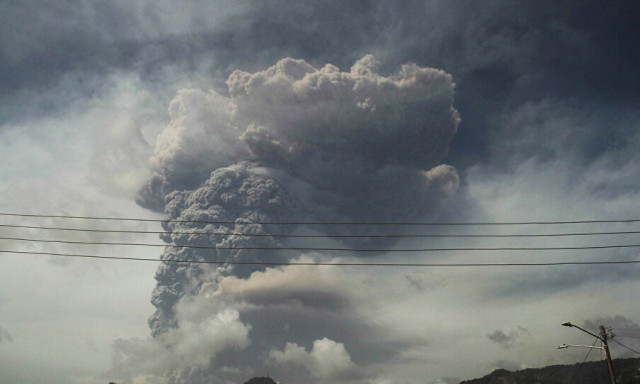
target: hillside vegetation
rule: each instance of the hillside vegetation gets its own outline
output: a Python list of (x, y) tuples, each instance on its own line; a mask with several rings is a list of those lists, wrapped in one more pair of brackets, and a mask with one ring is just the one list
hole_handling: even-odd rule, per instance
[[(609, 384), (610, 380), (607, 366), (605, 361), (585, 362), (580, 368), (580, 363), (572, 365), (556, 365), (539, 368), (522, 370), (513, 372), (502, 369), (499, 369), (484, 377), (461, 382), (460, 384), (574, 384)], [(619, 384), (640, 384), (640, 359), (615, 359), (613, 362), (617, 380)]]

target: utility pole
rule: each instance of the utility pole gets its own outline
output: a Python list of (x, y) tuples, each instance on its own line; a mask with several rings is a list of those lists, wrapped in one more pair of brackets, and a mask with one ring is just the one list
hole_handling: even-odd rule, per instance
[(600, 332), (600, 337), (603, 342), (603, 347), (605, 352), (609, 370), (611, 380), (612, 384), (616, 384), (616, 379), (609, 349), (607, 339), (607, 334), (605, 328), (601, 324), (599, 328)]
[[(563, 326), (576, 328), (590, 335), (595, 337), (600, 340), (603, 344), (603, 348), (605, 352), (609, 371), (611, 382), (611, 384), (617, 384), (612, 362), (610, 352), (608, 346), (608, 340), (606, 331), (604, 326), (600, 325), (599, 328), (600, 334), (596, 335), (576, 325), (568, 322), (562, 324)], [(560, 347), (565, 348), (564, 345)]]

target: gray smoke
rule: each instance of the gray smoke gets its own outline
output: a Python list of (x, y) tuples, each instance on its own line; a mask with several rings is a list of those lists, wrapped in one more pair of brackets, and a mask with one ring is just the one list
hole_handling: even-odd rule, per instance
[[(255, 261), (329, 260), (339, 255), (323, 253), (300, 253), (219, 248), (265, 247), (336, 244), (337, 238), (302, 243), (275, 236), (217, 236), (204, 233), (292, 234), (376, 232), (376, 228), (259, 224), (265, 222), (372, 221), (405, 221), (434, 214), (439, 202), (456, 192), (460, 180), (454, 168), (440, 164), (461, 120), (453, 107), (454, 87), (451, 76), (440, 70), (408, 64), (389, 77), (378, 73), (378, 62), (369, 55), (356, 62), (348, 73), (328, 64), (319, 70), (304, 61), (287, 58), (256, 74), (234, 71), (227, 81), (229, 97), (211, 91), (182, 90), (169, 106), (171, 121), (158, 138), (151, 162), (155, 174), (139, 194), (138, 204), (165, 214), (167, 219), (230, 222), (226, 224), (168, 222), (163, 225), (171, 233), (162, 237), (167, 243), (208, 246), (213, 249), (166, 248), (162, 258), (188, 260)], [(262, 366), (283, 366), (291, 378), (309, 382), (364, 380), (368, 375), (360, 368), (421, 341), (405, 340), (367, 318), (358, 310), (359, 290), (346, 274), (330, 269), (292, 267), (271, 269), (228, 265), (209, 267), (164, 263), (158, 268), (152, 302), (157, 309), (149, 322), (154, 339), (145, 343), (119, 340), (116, 364), (122, 370), (131, 362), (148, 375), (167, 375), (173, 383), (197, 383), (241, 377)], [(364, 241), (350, 241), (340, 246), (362, 245)], [(154, 365), (143, 363), (151, 356), (156, 356)], [(201, 337), (189, 336), (200, 329)]]
[(492, 332), (487, 334), (488, 339), (493, 342), (499, 345), (505, 349), (511, 349), (515, 347), (520, 343), (520, 339), (524, 336), (528, 336), (529, 332), (525, 328), (517, 327), (517, 329), (506, 333), (501, 330), (496, 330)]
[(0, 327), (0, 344), (7, 342), (11, 342), (13, 339), (11, 335), (7, 330), (2, 327)]

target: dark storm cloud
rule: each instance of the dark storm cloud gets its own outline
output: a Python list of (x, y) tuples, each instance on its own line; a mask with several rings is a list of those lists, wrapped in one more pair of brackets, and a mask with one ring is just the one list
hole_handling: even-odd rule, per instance
[[(609, 104), (630, 107), (638, 103), (637, 89), (640, 81), (640, 60), (634, 37), (640, 34), (636, 18), (640, 6), (633, 0), (609, 2), (584, 1), (579, 4), (563, 1), (407, 1), (400, 4), (394, 1), (322, 2), (255, 1), (238, 4), (223, 1), (191, 2), (181, 6), (168, 2), (160, 3), (140, 0), (131, 2), (110, 2), (79, 6), (74, 2), (5, 2), (3, 6), (2, 43), (0, 74), (3, 105), (16, 105), (3, 116), (20, 116), (27, 105), (41, 113), (66, 105), (67, 98), (53, 97), (35, 102), (30, 94), (18, 103), (12, 103), (15, 90), (32, 89), (36, 94), (66, 76), (106, 75), (115, 69), (138, 72), (145, 81), (164, 82), (163, 67), (172, 66), (185, 73), (205, 72), (212, 76), (216, 88), (225, 90), (224, 81), (235, 68), (252, 72), (270, 65), (283, 57), (297, 57), (317, 66), (330, 62), (343, 69), (367, 53), (374, 53), (383, 63), (383, 74), (406, 61), (443, 69), (452, 75), (457, 83), (456, 106), (464, 118), (447, 161), (460, 169), (495, 156), (494, 151), (503, 131), (505, 112), (527, 103), (547, 100), (551, 105), (570, 97), (579, 110), (588, 102), (591, 112)], [(86, 91), (75, 97), (85, 97), (94, 87), (86, 82), (82, 86)], [(608, 140), (625, 141), (624, 134), (611, 133)], [(31, 19), (37, 10), (38, 20)]]
[(473, 1), (448, 2), (434, 1), (413, 1), (400, 4), (393, 2), (359, 2), (357, 7), (345, 2), (307, 4), (292, 8), (263, 6), (248, 13), (248, 30), (269, 31), (262, 43), (271, 52), (279, 50), (315, 62), (331, 62), (340, 65), (366, 52), (373, 52), (386, 64), (385, 71), (407, 60), (443, 69), (453, 75), (457, 83), (456, 105), (464, 118), (461, 128), (463, 134), (454, 141), (450, 158), (454, 165), (466, 165), (485, 158), (490, 152), (488, 134), (495, 134), (500, 116), (507, 109), (527, 102), (548, 99), (576, 98), (579, 105), (585, 102), (607, 105), (618, 104), (631, 106), (637, 98), (639, 59), (633, 36), (638, 35), (638, 27), (632, 15), (638, 15), (638, 4), (632, 1), (620, 1), (613, 3), (590, 1), (579, 3), (548, 1), (534, 2), (490, 1), (481, 3)]
[(632, 320), (622, 315), (614, 315), (616, 316), (600, 317), (584, 321), (583, 326), (587, 329), (589, 329), (595, 332), (599, 327), (600, 325), (604, 325), (607, 328), (612, 328), (615, 334), (616, 329), (620, 329), (620, 333), (624, 333), (624, 331), (631, 332), (640, 332), (640, 326)]
[[(444, 69), (455, 77), (458, 83), (457, 105), (466, 119), (462, 127), (467, 133), (454, 142), (454, 155), (460, 162), (477, 159), (494, 115), (507, 106), (548, 97), (583, 97), (609, 103), (637, 101), (638, 71), (638, 51), (635, 47), (637, 3), (633, 1), (600, 2), (586, 1), (579, 4), (555, 1), (521, 2), (495, 0), (480, 3), (473, 1), (409, 1), (405, 2), (365, 1), (354, 2), (334, 1), (313, 2), (259, 1), (234, 5), (230, 2), (162, 3), (143, 1), (94, 3), (79, 6), (74, 2), (39, 3), (29, 2), (5, 2), (2, 11), (2, 89), (9, 90), (42, 83), (72, 71), (108, 71), (113, 68), (132, 69), (148, 75), (167, 63), (181, 63), (186, 71), (195, 69), (198, 61), (207, 58), (212, 61), (209, 71), (221, 81), (235, 68), (254, 71), (287, 56), (304, 58), (315, 66), (330, 62), (344, 68), (366, 53), (373, 52), (390, 68), (409, 61)], [(38, 10), (38, 20), (31, 18)]]

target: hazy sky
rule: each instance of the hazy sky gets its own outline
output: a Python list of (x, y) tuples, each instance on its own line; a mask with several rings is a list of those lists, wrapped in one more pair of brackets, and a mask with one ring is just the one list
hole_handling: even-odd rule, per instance
[[(237, 1), (113, 1), (2, 2), (0, 13), (0, 213), (16, 213), (212, 220), (291, 221), (414, 221), (487, 222), (639, 219), (640, 177), (640, 52), (637, 48), (639, 6), (633, 1)], [(0, 383), (240, 383), (267, 372), (280, 383), (453, 383), (487, 374), (497, 368), (516, 369), (582, 361), (585, 350), (554, 348), (561, 343), (592, 344), (589, 336), (559, 325), (568, 320), (592, 329), (601, 324), (613, 327), (623, 344), (639, 349), (640, 319), (637, 308), (639, 267), (634, 265), (474, 268), (398, 268), (297, 266), (258, 268), (181, 267), (151, 262), (92, 260), (0, 252)], [(397, 241), (317, 240), (239, 237), (220, 240), (201, 235), (174, 235), (163, 240), (219, 247), (216, 251), (43, 243), (0, 239), (0, 250), (34, 251), (195, 260), (458, 263), (640, 260), (637, 248), (588, 250), (413, 253), (283, 252), (268, 254), (223, 249), (250, 246), (416, 248), (597, 246), (640, 243), (638, 234), (548, 238), (426, 238)], [(501, 227), (400, 228), (401, 233), (553, 233), (640, 230), (634, 223)], [(155, 235), (50, 232), (0, 227), (0, 237), (162, 243)], [(389, 227), (247, 226), (239, 222), (234, 226), (209, 226), (208, 230), (300, 234), (390, 233)], [(81, 220), (41, 219), (0, 216), (1, 225), (38, 225), (163, 231), (157, 222), (89, 223)], [(613, 357), (634, 356), (628, 350), (613, 344)], [(185, 222), (171, 225), (173, 231), (202, 228)]]

